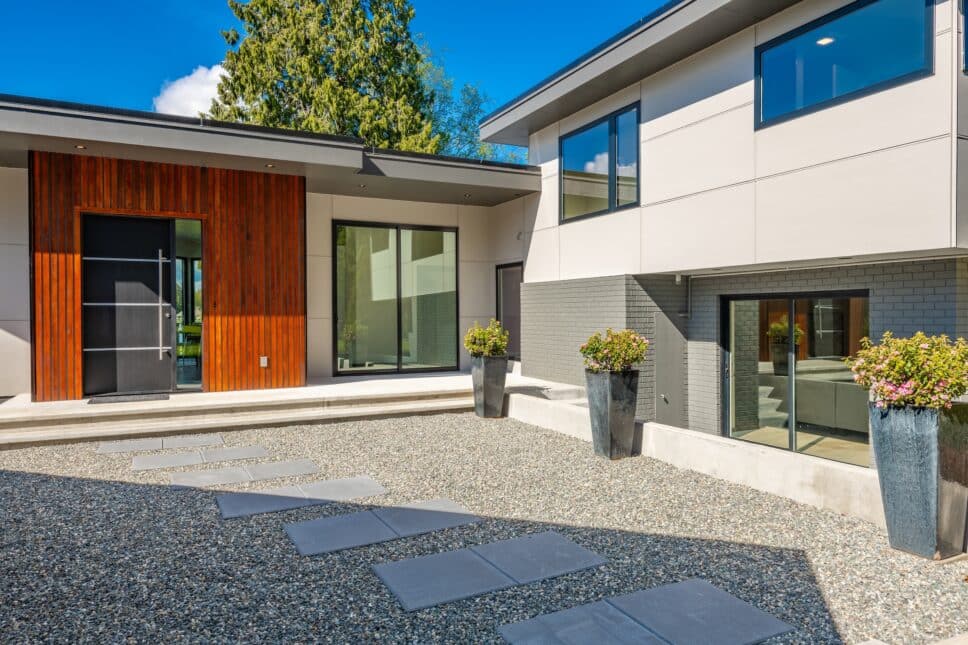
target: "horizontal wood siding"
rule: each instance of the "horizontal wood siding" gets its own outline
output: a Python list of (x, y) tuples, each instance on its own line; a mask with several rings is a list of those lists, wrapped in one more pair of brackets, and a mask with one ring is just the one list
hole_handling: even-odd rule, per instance
[[(90, 213), (201, 219), (203, 233), (203, 388), (208, 391), (219, 391), (300, 386), (305, 384), (306, 361), (305, 244), (305, 180), (301, 177), (50, 153), (32, 152), (30, 156), (32, 244), (33, 368), (33, 395), (38, 402), (82, 398), (81, 303), (81, 214)], [(268, 356), (268, 368), (260, 367), (260, 356)]]

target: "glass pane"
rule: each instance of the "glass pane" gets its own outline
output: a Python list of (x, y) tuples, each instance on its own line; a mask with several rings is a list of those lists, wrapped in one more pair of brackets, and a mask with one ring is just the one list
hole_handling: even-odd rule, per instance
[(617, 207), (633, 204), (638, 202), (638, 167), (639, 145), (638, 110), (633, 109), (619, 115), (616, 120), (617, 154), (616, 166), (617, 196)]
[(853, 381), (852, 374), (843, 362), (844, 358), (854, 354), (860, 348), (860, 339), (868, 335), (868, 299), (864, 297), (801, 299), (796, 301), (797, 340), (796, 385), (796, 449), (807, 454), (863, 466), (870, 466), (868, 423), (868, 392)]
[(397, 247), (396, 230), (386, 228), (339, 225), (336, 232), (336, 274), (334, 284), (336, 291), (336, 344), (337, 370), (344, 372), (397, 369)]
[(201, 317), (202, 289), (200, 268), (202, 251), (201, 222), (194, 220), (175, 220), (175, 287), (177, 350), (176, 375), (178, 389), (201, 387), (202, 369), (202, 332)]
[(411, 369), (452, 368), (457, 367), (457, 262), (456, 233), (443, 231), (403, 230), (401, 236), (401, 322), (402, 326), (401, 355), (402, 367)]
[(609, 210), (609, 123), (606, 121), (586, 130), (562, 139), (562, 160), (563, 178), (562, 182), (563, 220), (579, 216)]
[(789, 389), (788, 342), (784, 333), (788, 326), (789, 299), (732, 301), (730, 305), (730, 433), (732, 437), (780, 448), (790, 448), (789, 411)]
[(761, 121), (768, 121), (929, 67), (926, 19), (931, 15), (925, 7), (925, 0), (879, 0), (761, 52)]

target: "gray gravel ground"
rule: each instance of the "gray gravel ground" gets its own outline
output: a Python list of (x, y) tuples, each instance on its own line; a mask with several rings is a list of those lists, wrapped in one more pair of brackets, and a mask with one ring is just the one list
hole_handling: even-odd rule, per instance
[[(968, 630), (968, 562), (939, 565), (888, 549), (885, 536), (873, 526), (641, 457), (610, 463), (592, 456), (589, 444), (510, 420), (483, 420), (465, 413), (222, 433), (228, 446), (263, 445), (278, 459), (310, 458), (321, 467), (321, 479), (370, 474), (391, 492), (367, 502), (389, 505), (437, 497), (449, 497), (488, 519), (484, 523), (314, 558), (299, 557), (281, 529), (283, 523), (358, 510), (362, 505), (342, 504), (234, 520), (220, 520), (212, 491), (176, 491), (165, 486), (167, 471), (131, 472), (131, 455), (98, 455), (93, 443), (0, 452), (0, 641), (149, 641), (500, 642), (496, 626), (614, 595), (693, 577), (702, 577), (799, 628), (795, 635), (777, 642), (859, 642), (876, 637), (890, 644), (930, 642)], [(538, 532), (551, 527), (610, 560), (604, 567), (407, 614), (370, 570), (370, 565)], [(305, 482), (317, 477), (302, 477), (232, 487), (239, 490)]]

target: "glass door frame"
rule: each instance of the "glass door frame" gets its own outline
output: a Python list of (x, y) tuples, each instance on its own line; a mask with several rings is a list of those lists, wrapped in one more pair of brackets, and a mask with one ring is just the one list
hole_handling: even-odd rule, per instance
[[(406, 224), (365, 220), (350, 220), (333, 218), (331, 228), (331, 250), (332, 332), (331, 336), (332, 358), (332, 373), (334, 377), (425, 373), (440, 372), (455, 372), (460, 370), (460, 350), (461, 346), (460, 323), (460, 252), (458, 227)], [(339, 331), (337, 322), (338, 302), (338, 259), (337, 252), (339, 226), (347, 226), (395, 230), (396, 258), (396, 293), (397, 367), (393, 369), (383, 369), (347, 371), (339, 369), (338, 343)], [(431, 231), (455, 234), (455, 324), (454, 328), (455, 364), (451, 366), (417, 367), (403, 367), (403, 327), (402, 302), (403, 298), (402, 251), (402, 234), (403, 230), (418, 231)]]
[[(736, 301), (787, 300), (787, 320), (794, 324), (796, 320), (796, 304), (798, 300), (850, 298), (870, 298), (870, 291), (866, 289), (849, 290), (811, 291), (797, 292), (727, 295), (720, 295), (720, 336), (721, 360), (720, 369), (722, 389), (721, 394), (721, 435), (727, 438), (733, 438), (731, 433), (732, 411), (732, 378), (731, 371), (732, 349), (732, 311), (731, 304)], [(797, 453), (797, 426), (796, 399), (797, 353), (794, 333), (789, 335), (787, 342), (787, 358), (789, 369), (787, 395), (789, 403), (788, 444), (786, 448), (778, 448), (764, 444), (756, 444)]]

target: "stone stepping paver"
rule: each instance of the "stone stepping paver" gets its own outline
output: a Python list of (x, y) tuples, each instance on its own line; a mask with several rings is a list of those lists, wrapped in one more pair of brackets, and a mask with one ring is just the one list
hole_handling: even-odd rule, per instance
[(412, 611), (583, 570), (605, 564), (605, 559), (553, 531), (541, 533), (453, 551), (382, 564), (372, 566), (373, 570), (398, 599), (405, 610)]
[(361, 476), (350, 478), (321, 481), (308, 484), (256, 491), (224, 493), (216, 496), (216, 500), (223, 518), (234, 518), (281, 511), (381, 495), (387, 492), (385, 488), (369, 476)]
[(439, 499), (396, 507), (388, 507), (317, 519), (284, 525), (285, 530), (301, 555), (316, 555), (403, 538), (480, 521), (480, 518), (450, 500)]
[(97, 454), (110, 454), (132, 452), (151, 451), (165, 449), (216, 446), (224, 445), (221, 435), (215, 434), (203, 434), (201, 435), (182, 435), (167, 437), (161, 437), (121, 440), (98, 443)]
[(237, 467), (229, 467), (217, 469), (170, 473), (170, 482), (172, 486), (187, 488), (197, 488), (211, 486), (235, 484), (277, 478), (315, 474), (319, 472), (319, 468), (311, 461), (304, 459), (290, 461), (269, 462)]
[[(745, 645), (759, 642), (794, 631), (792, 626), (716, 587), (704, 580), (692, 579), (572, 608), (501, 627), (498, 632), (513, 645), (540, 643), (574, 643), (627, 642), (668, 643), (674, 645)], [(621, 638), (612, 637), (619, 633)]]
[(197, 465), (202, 464), (268, 457), (269, 453), (261, 446), (244, 446), (241, 447), (215, 448), (185, 453), (169, 454), (137, 455), (132, 458), (132, 470), (139, 471)]

